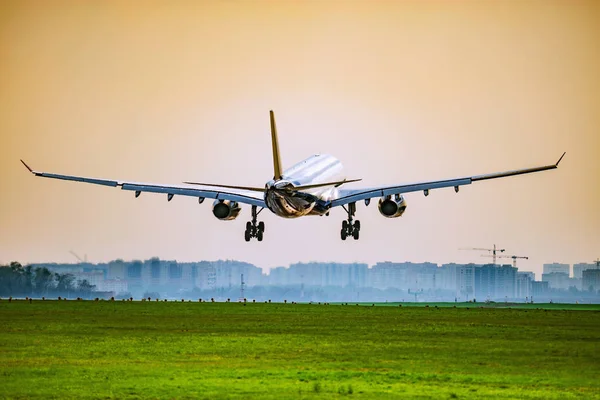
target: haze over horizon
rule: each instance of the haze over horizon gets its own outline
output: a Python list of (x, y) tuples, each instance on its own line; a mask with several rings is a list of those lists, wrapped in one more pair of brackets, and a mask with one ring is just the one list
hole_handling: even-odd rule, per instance
[[(595, 1), (498, 1), (312, 2), (226, 1), (130, 2), (8, 1), (0, 2), (0, 262), (75, 262), (69, 250), (88, 255), (90, 262), (157, 257), (182, 261), (235, 259), (267, 268), (309, 261), (364, 262), (390, 261), (480, 263), (491, 261), (461, 247), (491, 247), (494, 243), (506, 253), (531, 257), (518, 262), (519, 269), (540, 273), (545, 262), (593, 262), (600, 254), (600, 3)], [(188, 180), (260, 187), (273, 176), (268, 111), (275, 110), (284, 169), (318, 151), (341, 159), (349, 178), (363, 178), (349, 188), (473, 175), (555, 163), (564, 151), (568, 152), (557, 170), (466, 185), (456, 194), (452, 188), (406, 194), (408, 207), (403, 217), (389, 220), (378, 214), (375, 198), (369, 207), (357, 202), (357, 218), (362, 222), (361, 240), (340, 241), (339, 230), (346, 213), (339, 207), (330, 216), (284, 220), (265, 210), (258, 218), (266, 223), (265, 241), (245, 243), (242, 234), (251, 209), (244, 206), (236, 221), (218, 221), (212, 214), (210, 200), (199, 206), (195, 198), (142, 194), (137, 200), (130, 191), (31, 177), (18, 160), (22, 158), (38, 171), (172, 184)]]

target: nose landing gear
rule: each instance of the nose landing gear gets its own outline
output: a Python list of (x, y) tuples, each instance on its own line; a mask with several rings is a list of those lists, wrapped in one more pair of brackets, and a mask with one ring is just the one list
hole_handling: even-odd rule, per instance
[(265, 224), (261, 221), (257, 223), (257, 217), (259, 213), (264, 209), (262, 208), (257, 213), (257, 206), (252, 205), (252, 220), (246, 223), (246, 228), (244, 236), (246, 242), (249, 242), (252, 238), (256, 238), (259, 242), (263, 240), (263, 237), (265, 229)]
[(348, 219), (342, 222), (341, 237), (342, 240), (346, 240), (347, 237), (352, 236), (355, 240), (359, 240), (359, 234), (361, 225), (359, 220), (353, 221), (354, 216), (356, 211), (356, 203), (348, 203), (348, 209), (344, 205), (343, 207), (346, 211), (348, 215)]

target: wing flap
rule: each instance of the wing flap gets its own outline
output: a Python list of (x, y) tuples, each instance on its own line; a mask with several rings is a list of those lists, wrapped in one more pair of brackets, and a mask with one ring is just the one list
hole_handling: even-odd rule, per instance
[(449, 187), (461, 186), (471, 184), (471, 178), (460, 178), (450, 180), (426, 182), (379, 188), (359, 189), (350, 190), (340, 189), (339, 191), (340, 197), (332, 202), (332, 207), (344, 205), (352, 202), (359, 201), (376, 197), (385, 197), (385, 196), (424, 190), (435, 189)]
[(530, 173), (543, 171), (557, 168), (557, 165), (551, 165), (547, 166), (526, 169), (510, 171), (473, 176), (471, 179), (473, 182), (498, 178), (526, 174)]
[(184, 196), (208, 198), (214, 199), (235, 201), (246, 204), (253, 205), (260, 207), (266, 207), (263, 199), (250, 193), (246, 194), (228, 191), (208, 190), (176, 186), (147, 184), (141, 183), (123, 183), (121, 189), (129, 191), (155, 193), (163, 193)]
[[(403, 188), (404, 192), (411, 192), (431, 189), (435, 189), (449, 187), (461, 186), (471, 184), (471, 178), (460, 178), (458, 179), (454, 179), (441, 181), (437, 181), (417, 184), (412, 184), (404, 185)], [(388, 189), (384, 189), (383, 192), (384, 196), (397, 194), (397, 188), (392, 188)]]
[(448, 187), (453, 187), (456, 189), (461, 186), (468, 185), (474, 182), (506, 177), (526, 174), (544, 171), (558, 168), (558, 165), (566, 153), (563, 153), (559, 160), (554, 164), (543, 166), (488, 174), (478, 175), (453, 179), (414, 183), (372, 188), (358, 189), (339, 189), (339, 198), (331, 202), (331, 207), (341, 206), (350, 203), (371, 198), (420, 191), (428, 191), (432, 189), (436, 189)]
[(118, 181), (109, 180), (92, 178), (64, 175), (48, 173), (39, 173), (35, 172), (34, 174), (37, 176), (48, 178), (81, 182), (94, 184), (106, 186), (115, 187), (119, 185)]
[(138, 192), (159, 193), (164, 193), (168, 195), (175, 195), (235, 201), (246, 204), (262, 207), (266, 207), (262, 193), (231, 189), (225, 187), (221, 187), (222, 190), (214, 189), (203, 189), (186, 186), (172, 185), (161, 185), (149, 183), (132, 182), (92, 178), (68, 175), (40, 172), (31, 169), (26, 163), (21, 160), (24, 165), (33, 175), (46, 178), (56, 179), (87, 183), (111, 187), (119, 187), (123, 190)]

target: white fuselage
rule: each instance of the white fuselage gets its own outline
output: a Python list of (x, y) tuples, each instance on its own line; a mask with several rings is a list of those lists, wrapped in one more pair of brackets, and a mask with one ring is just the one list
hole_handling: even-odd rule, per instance
[(329, 202), (337, 198), (338, 192), (334, 185), (298, 191), (292, 190), (296, 187), (344, 180), (343, 167), (340, 161), (330, 155), (316, 154), (296, 164), (283, 172), (282, 179), (269, 181), (266, 185), (265, 202), (268, 208), (278, 216), (286, 218), (295, 218), (307, 215), (323, 215), (330, 209)]

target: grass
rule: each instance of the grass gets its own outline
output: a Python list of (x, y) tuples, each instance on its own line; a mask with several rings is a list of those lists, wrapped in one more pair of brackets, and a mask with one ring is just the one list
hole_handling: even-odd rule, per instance
[(454, 308), (452, 304), (432, 304), (428, 307), (361, 307), (347, 305), (267, 304), (152, 302), (2, 301), (0, 305), (0, 398), (203, 398), (210, 399), (363, 398), (456, 399), (475, 398), (498, 399), (539, 399), (600, 398), (600, 344), (600, 313), (597, 306), (569, 305), (579, 309), (544, 309), (534, 303), (533, 308), (478, 308), (481, 303)]
[[(362, 306), (390, 306), (395, 307), (402, 306), (415, 307), (466, 308), (500, 308), (513, 309), (536, 310), (561, 310), (600, 311), (600, 304), (557, 303), (519, 303), (503, 302), (477, 303), (463, 302), (459, 303), (445, 302), (419, 302), (415, 303), (407, 302), (378, 302), (374, 303), (358, 303)], [(356, 305), (356, 303), (333, 303), (338, 304)]]

